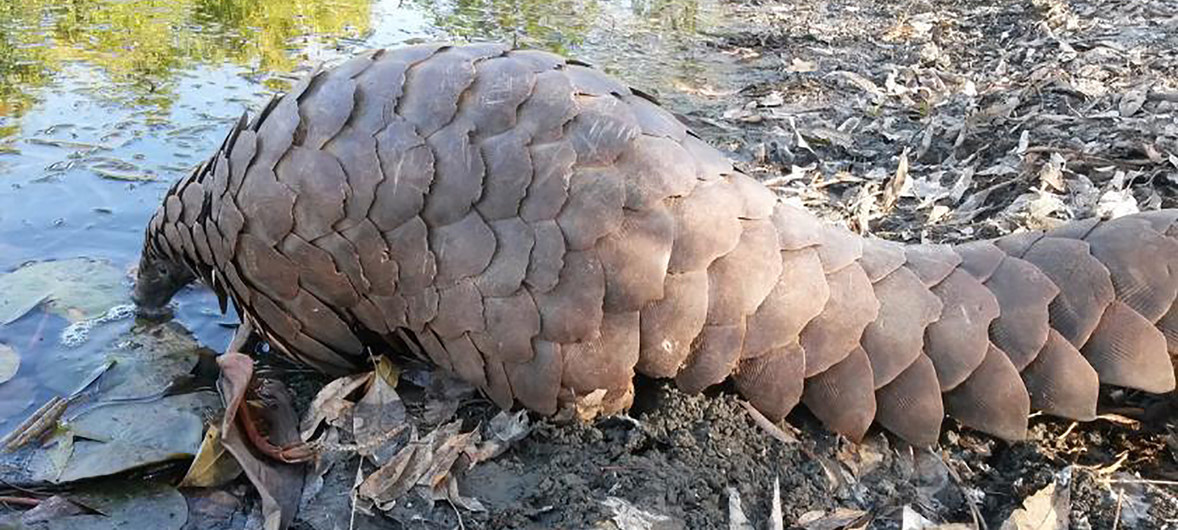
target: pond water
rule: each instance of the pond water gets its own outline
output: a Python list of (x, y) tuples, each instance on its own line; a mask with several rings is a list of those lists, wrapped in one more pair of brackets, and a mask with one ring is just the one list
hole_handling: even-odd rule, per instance
[[(691, 38), (717, 24), (722, 12), (715, 0), (465, 0), (436, 2), (423, 0), (21, 0), (0, 2), (0, 277), (29, 263), (85, 257), (101, 259), (123, 274), (137, 262), (144, 226), (171, 182), (188, 173), (221, 142), (229, 124), (246, 111), (252, 112), (318, 63), (338, 61), (358, 50), (431, 40), (497, 40), (569, 54), (597, 65), (652, 93), (668, 93), (679, 83), (699, 84), (703, 76), (716, 75), (692, 53)], [(15, 378), (0, 385), (0, 432), (6, 432), (49, 397), (65, 393), (103, 363), (103, 353), (133, 325), (128, 318), (96, 325), (82, 344), (68, 347), (60, 338), (75, 315), (43, 304), (6, 325), (0, 317), (0, 344), (16, 350), (22, 361)], [(237, 317), (219, 314), (215, 300), (203, 289), (187, 289), (177, 298), (178, 317), (205, 345), (219, 351), (227, 344)], [(130, 276), (113, 297), (124, 304)]]

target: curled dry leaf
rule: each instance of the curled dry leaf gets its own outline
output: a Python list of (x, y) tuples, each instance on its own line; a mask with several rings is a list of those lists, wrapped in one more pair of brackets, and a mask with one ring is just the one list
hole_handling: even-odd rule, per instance
[(1069, 526), (1069, 517), (1071, 508), (1070, 489), (1072, 474), (1072, 467), (1067, 467), (1057, 473), (1054, 482), (1050, 484), (1024, 500), (1022, 507), (1015, 510), (1001, 526), (999, 530), (1066, 530)]
[(372, 380), (373, 372), (364, 373), (346, 376), (337, 379), (324, 386), (309, 405), (306, 415), (300, 426), (300, 435), (304, 441), (310, 440), (324, 420), (331, 423), (339, 419), (355, 405), (345, 398)]
[(513, 444), (526, 437), (531, 430), (526, 410), (521, 410), (514, 413), (501, 411), (492, 418), (485, 428), (487, 434), (483, 443), (467, 452), (471, 465), (497, 457), (510, 448)]
[(473, 451), (480, 440), (478, 431), (460, 433), (461, 421), (454, 421), (431, 432), (423, 438), (417, 439), (415, 431), (411, 431), (410, 441), (384, 465), (367, 477), (357, 488), (357, 495), (362, 499), (370, 501), (382, 510), (390, 510), (401, 497), (416, 489), (422, 493), (424, 498), (435, 500), (447, 499), (459, 506), (469, 510), (483, 510), (482, 505), (475, 499), (462, 497), (458, 492), (454, 473), (464, 466), (473, 465), (473, 459), (459, 460)]
[(819, 511), (812, 511), (802, 514), (796, 523), (797, 526), (805, 530), (840, 530), (856, 528), (864, 528), (871, 519), (870, 515), (864, 511), (850, 508), (840, 507), (829, 512)]
[(603, 388), (599, 388), (584, 396), (580, 396), (575, 399), (570, 411), (572, 412), (573, 416), (581, 421), (590, 421), (600, 415), (603, 410), (603, 402), (608, 390)]
[[(237, 353), (226, 353), (217, 359), (222, 372), (217, 384), (226, 407), (221, 427), (224, 447), (237, 461), (261, 497), (265, 530), (283, 530), (289, 526), (297, 510), (303, 489), (305, 465), (278, 462), (258, 453), (238, 427), (237, 414), (240, 406), (249, 406), (245, 401), (246, 391), (253, 375), (253, 361), (248, 356)], [(273, 382), (268, 391), (271, 402), (259, 413), (267, 422), (271, 441), (279, 446), (299, 442), (297, 420), (289, 396), (279, 382)]]
[(611, 521), (621, 530), (647, 530), (671, 523), (672, 519), (664, 515), (655, 514), (636, 507), (628, 501), (621, 498), (610, 496), (600, 503), (611, 511)]

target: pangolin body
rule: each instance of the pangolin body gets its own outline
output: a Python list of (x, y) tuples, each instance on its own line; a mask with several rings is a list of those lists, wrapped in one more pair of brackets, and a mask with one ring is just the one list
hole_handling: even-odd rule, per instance
[(1169, 352), (1178, 351), (1177, 211), (1158, 211), (1111, 220), (1074, 222), (1049, 232), (1030, 232), (962, 245), (905, 245), (859, 237), (778, 199), (642, 94), (580, 63), (538, 51), (515, 51), (499, 45), (421, 46), (371, 52), (310, 76), (247, 123), (244, 116), (212, 158), (172, 188), (147, 228), (143, 264), (176, 263), (213, 288), (277, 349), (316, 368), (333, 372), (355, 370), (368, 360), (367, 346), (403, 344), (478, 387), (503, 408), (517, 403), (543, 414), (604, 389), (604, 412), (622, 411), (632, 403), (634, 373), (673, 379), (691, 393), (731, 378), (739, 392), (769, 418), (780, 419), (801, 401), (832, 430), (858, 440), (873, 421), (915, 445), (935, 444), (945, 414), (973, 428), (1012, 440), (1024, 436), (1030, 410), (1086, 421), (1094, 416), (1100, 382), (1159, 393), (1176, 386)]

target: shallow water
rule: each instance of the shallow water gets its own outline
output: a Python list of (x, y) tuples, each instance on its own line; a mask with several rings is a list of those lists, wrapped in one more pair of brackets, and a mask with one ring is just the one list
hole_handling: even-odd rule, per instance
[[(358, 50), (431, 40), (496, 40), (568, 54), (602, 67), (647, 92), (668, 93), (679, 83), (696, 84), (712, 73), (691, 53), (690, 39), (718, 22), (721, 8), (712, 0), (520, 0), (396, 1), (338, 0), (22, 0), (0, 3), (0, 272), (9, 272), (28, 262), (83, 257), (101, 258), (128, 272), (138, 258), (143, 228), (170, 183), (189, 172), (220, 143), (229, 125), (244, 111), (254, 111), (316, 64), (335, 62)], [(23, 360), (16, 378), (0, 385), (0, 432), (5, 432), (52, 395), (65, 394), (102, 362), (102, 353), (130, 327), (128, 319), (96, 325), (82, 346), (63, 346), (61, 336), (70, 322), (39, 308), (0, 329), (0, 342), (14, 348)], [(197, 287), (180, 293), (177, 316), (205, 344), (219, 352), (228, 342), (235, 316), (219, 314), (214, 297)]]

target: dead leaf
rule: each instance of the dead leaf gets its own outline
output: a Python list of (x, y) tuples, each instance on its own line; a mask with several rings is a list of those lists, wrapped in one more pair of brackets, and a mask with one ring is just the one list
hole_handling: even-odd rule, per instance
[(804, 513), (795, 524), (805, 530), (841, 530), (862, 527), (857, 525), (865, 525), (871, 519), (868, 513), (864, 511), (850, 508), (840, 507), (829, 512), (819, 511), (813, 511)]
[(515, 413), (501, 411), (494, 416), (486, 426), (486, 436), (484, 442), (477, 447), (467, 452), (471, 465), (497, 457), (517, 442), (529, 435), (530, 429), (527, 411), (521, 410)]
[(1041, 167), (1038, 177), (1040, 181), (1049, 187), (1059, 192), (1064, 192), (1066, 189), (1062, 172), (1066, 162), (1062, 155), (1057, 152), (1053, 152), (1048, 162)]
[(959, 523), (936, 523), (926, 518), (907, 505), (903, 507), (901, 519), (901, 530), (974, 530), (975, 526), (969, 524)]
[[(352, 408), (352, 433), (361, 455), (368, 456), (377, 454), (381, 448), (393, 441), (386, 435), (403, 428), (406, 422), (406, 411), (403, 403), (395, 389), (384, 377), (375, 376), (368, 378), (370, 384), (366, 393)], [(384, 463), (378, 457), (377, 464)]]
[[(237, 426), (236, 416), (240, 406), (250, 406), (243, 401), (253, 373), (253, 360), (245, 355), (231, 352), (221, 355), (217, 360), (222, 372), (217, 384), (226, 408), (221, 427), (223, 446), (237, 461), (261, 497), (265, 530), (283, 530), (289, 526), (299, 505), (304, 482), (305, 465), (281, 463), (259, 454)], [(285, 388), (276, 381), (271, 381), (267, 392), (271, 400), (260, 412), (270, 427), (270, 440), (277, 445), (285, 445), (301, 441), (297, 426), (297, 419)]]
[(6, 344), (0, 343), (0, 383), (6, 382), (12, 379), (16, 374), (19, 369), (21, 362), (19, 354), (12, 348)]
[(345, 398), (367, 383), (373, 377), (373, 371), (342, 377), (330, 382), (321, 389), (309, 406), (305, 417), (300, 426), (300, 435), (304, 441), (308, 441), (314, 436), (315, 432), (324, 421), (333, 422), (337, 420), (353, 407), (354, 403)]
[(649, 530), (669, 523), (673, 520), (668, 516), (656, 514), (637, 508), (627, 500), (611, 496), (600, 502), (611, 511), (611, 521), (621, 530)]
[(590, 421), (599, 416), (603, 410), (603, 403), (607, 390), (603, 388), (599, 388), (586, 395), (575, 398), (573, 407), (573, 411), (577, 419), (584, 421)]
[(387, 355), (381, 357), (374, 370), (378, 376), (386, 382), (388, 386), (395, 389), (397, 387), (400, 376), (400, 367)]
[(1021, 508), (1015, 510), (1001, 526), (999, 530), (1066, 530), (1069, 526), (1069, 516), (1071, 507), (1070, 498), (1070, 486), (1073, 469), (1069, 466), (1056, 474), (1055, 481), (1024, 500)]
[(387, 510), (401, 497), (410, 491), (430, 464), (426, 454), (418, 455), (419, 451), (429, 451), (430, 440), (418, 440), (415, 429), (411, 434), (410, 442), (391, 458), (388, 462), (364, 479), (357, 489), (358, 496), (371, 501), (380, 509)]
[(457, 461), (466, 452), (470, 445), (478, 442), (478, 432), (460, 433), (461, 421), (456, 421), (439, 428), (418, 441), (412, 432), (410, 442), (391, 458), (389, 462), (370, 475), (360, 484), (357, 493), (360, 497), (371, 501), (382, 510), (390, 509), (396, 501), (415, 487), (424, 487), (429, 494), (428, 498), (449, 498), (449, 481), (454, 480), (452, 472)]
[(233, 457), (227, 453), (221, 442), (221, 434), (220, 427), (216, 425), (210, 425), (206, 431), (203, 441), (197, 454), (184, 477), (178, 487), (202, 487), (207, 488), (218, 487), (228, 483), (237, 478), (243, 470)]
[(739, 492), (736, 488), (730, 486), (727, 488), (728, 502), (728, 518), (729, 522), (728, 526), (729, 530), (753, 530), (754, 528), (752, 524), (744, 513)]
[(906, 188), (910, 186), (908, 176), (909, 167), (908, 156), (909, 149), (905, 147), (899, 157), (898, 165), (893, 177), (886, 186), (883, 193), (883, 199), (881, 207), (882, 212), (886, 213), (891, 211), (900, 196), (905, 192)]
[(1147, 99), (1152, 83), (1146, 82), (1138, 85), (1127, 91), (1121, 98), (1119, 104), (1119, 112), (1121, 117), (1128, 117), (1137, 113), (1142, 107)]

